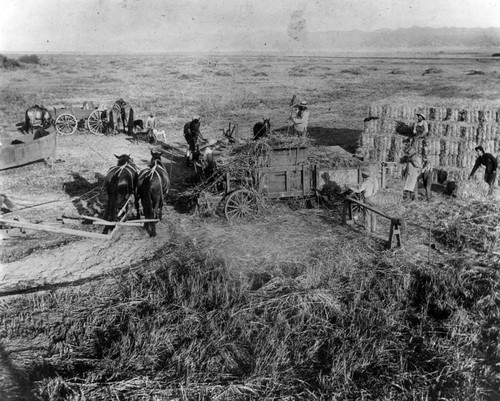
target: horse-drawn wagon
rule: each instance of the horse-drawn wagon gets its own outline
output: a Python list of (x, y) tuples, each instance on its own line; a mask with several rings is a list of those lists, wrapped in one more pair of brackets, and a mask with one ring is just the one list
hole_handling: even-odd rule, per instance
[(53, 113), (55, 122), (54, 123), (56, 131), (61, 135), (72, 135), (78, 128), (83, 129), (87, 128), (92, 133), (96, 135), (103, 135), (107, 129), (107, 125), (106, 110), (101, 107), (96, 107), (92, 101), (84, 102), (82, 106), (68, 105), (63, 105), (53, 106), (49, 108)]
[(214, 173), (206, 180), (202, 184), (196, 194), (197, 198), (197, 209), (200, 214), (209, 214), (216, 210), (220, 210), (228, 220), (234, 220), (249, 217), (258, 213), (265, 200), (294, 199), (305, 200), (317, 197), (316, 167), (308, 162), (308, 147), (304, 145), (271, 147), (261, 142), (247, 144), (246, 149), (236, 158), (232, 157), (230, 165), (226, 165), (220, 160), (225, 156), (219, 157), (219, 163)]

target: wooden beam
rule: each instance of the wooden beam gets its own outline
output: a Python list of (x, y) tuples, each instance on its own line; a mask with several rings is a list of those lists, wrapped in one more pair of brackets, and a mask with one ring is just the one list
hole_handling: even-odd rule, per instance
[(379, 210), (372, 207), (360, 201), (354, 199), (350, 197), (345, 198), (348, 202), (356, 204), (373, 212), (391, 221), (399, 222), (400, 218), (394, 218), (384, 213)]
[(93, 225), (115, 226), (133, 226), (142, 227), (144, 223), (125, 221), (127, 222), (118, 222), (98, 221), (93, 221), (92, 224)]
[(108, 235), (71, 229), (51, 226), (45, 225), (22, 222), (11, 220), (3, 218), (0, 218), (0, 223), (12, 227), (16, 227), (40, 231), (52, 232), (56, 233), (72, 235), (97, 239), (107, 239), (111, 237)]

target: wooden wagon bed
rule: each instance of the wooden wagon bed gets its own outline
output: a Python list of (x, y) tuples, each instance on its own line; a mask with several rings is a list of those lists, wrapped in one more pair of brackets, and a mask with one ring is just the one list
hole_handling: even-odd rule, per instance
[(0, 145), (0, 170), (24, 165), (33, 162), (44, 159), (56, 158), (57, 144), (57, 136), (55, 133), (51, 133), (36, 140), (23, 138), (23, 143), (16, 144)]

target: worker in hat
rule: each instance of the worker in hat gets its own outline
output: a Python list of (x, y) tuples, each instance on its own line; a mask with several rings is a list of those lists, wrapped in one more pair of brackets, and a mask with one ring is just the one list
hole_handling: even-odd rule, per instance
[(417, 121), (413, 126), (413, 135), (414, 135), (412, 143), (419, 149), (421, 150), (422, 157), (427, 158), (427, 139), (429, 132), (428, 124), (424, 115), (420, 113), (416, 113)]
[(183, 130), (184, 135), (185, 139), (188, 144), (188, 148), (186, 154), (186, 162), (187, 166), (193, 166), (193, 161), (200, 157), (199, 141), (201, 141), (207, 144), (208, 140), (204, 138), (200, 131), (200, 116), (194, 116), (191, 121), (185, 124)]
[(289, 125), (292, 129), (292, 133), (301, 136), (305, 136), (307, 133), (308, 122), (309, 116), (309, 111), (307, 107), (307, 102), (303, 99), (299, 104), (292, 108), (292, 113), (289, 119), (290, 123)]
[[(363, 179), (362, 183), (355, 186), (350, 187), (350, 190), (355, 193), (359, 193), (363, 195), (363, 202), (370, 206), (372, 203), (374, 197), (377, 193), (379, 188), (377, 179), (371, 172), (368, 167), (363, 167), (360, 172)], [(376, 215), (370, 210), (366, 208), (363, 208), (364, 221), (364, 225), (368, 232), (373, 232), (376, 228)]]
[(147, 119), (146, 120), (145, 129), (147, 132), (148, 143), (155, 143), (156, 139), (154, 133), (155, 128), (156, 130), (156, 120), (155, 116), (153, 112), (150, 112)]
[(490, 153), (485, 153), (483, 146), (476, 146), (475, 150), (478, 157), (477, 158), (474, 166), (469, 176), (469, 180), (473, 177), (479, 166), (484, 165), (485, 167), (484, 180), (489, 186), (488, 195), (492, 195), (494, 187), (496, 180), (496, 176), (498, 165), (497, 158)]
[[(297, 103), (294, 101), (292, 105), (291, 114), (288, 120), (288, 124), (286, 126), (275, 129), (273, 132), (278, 132), (285, 131), (289, 134), (301, 136), (306, 136), (307, 132), (309, 116), (309, 110), (307, 106), (308, 104), (306, 100), (303, 100)], [(293, 101), (297, 98), (294, 96)]]
[(418, 178), (421, 172), (422, 164), (422, 159), (417, 153), (416, 146), (411, 146), (409, 150), (407, 155), (403, 159), (405, 166), (403, 173), (403, 177), (405, 180), (405, 184), (403, 192), (403, 200), (411, 199), (414, 200), (418, 200)]

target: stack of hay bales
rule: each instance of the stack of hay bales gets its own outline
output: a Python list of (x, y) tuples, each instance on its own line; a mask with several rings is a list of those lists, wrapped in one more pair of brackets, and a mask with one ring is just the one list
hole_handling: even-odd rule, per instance
[[(450, 101), (443, 105), (442, 100), (437, 100), (432, 107), (427, 105), (434, 99), (422, 99), (414, 103), (399, 99), (395, 99), (379, 104), (373, 104), (369, 109), (369, 118), (365, 119), (365, 128), (360, 140), (357, 155), (371, 162), (400, 162), (411, 137), (413, 125), (416, 121), (416, 114), (421, 112), (426, 118), (429, 129), (429, 135), (427, 139), (427, 154), (433, 165), (435, 173), (439, 170), (446, 172), (447, 181), (459, 181), (467, 179), (469, 175), (477, 157), (474, 148), (480, 145), (489, 153), (498, 156), (500, 152), (500, 104), (475, 103), (463, 104), (463, 101)], [(418, 141), (418, 151), (421, 152), (422, 141)], [(477, 180), (483, 179), (479, 172), (475, 174)]]

